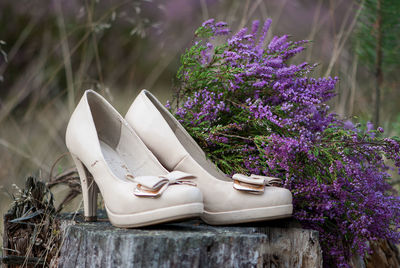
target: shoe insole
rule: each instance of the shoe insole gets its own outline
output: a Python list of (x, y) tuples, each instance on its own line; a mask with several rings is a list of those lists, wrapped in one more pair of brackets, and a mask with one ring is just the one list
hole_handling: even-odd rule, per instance
[(100, 140), (100, 146), (105, 160), (109, 167), (116, 177), (117, 177), (121, 179), (126, 179), (126, 175), (131, 173), (128, 167), (125, 162), (120, 156), (118, 152), (116, 151), (110, 146), (104, 142)]
[(121, 128), (121, 134), (119, 142), (115, 149), (113, 148), (103, 141), (100, 141), (101, 150), (109, 167), (116, 176), (121, 179), (132, 179), (136, 176), (149, 175), (153, 175), (157, 176), (166, 174), (167, 172), (158, 161), (149, 149), (144, 144), (136, 134), (126, 126), (122, 125)]

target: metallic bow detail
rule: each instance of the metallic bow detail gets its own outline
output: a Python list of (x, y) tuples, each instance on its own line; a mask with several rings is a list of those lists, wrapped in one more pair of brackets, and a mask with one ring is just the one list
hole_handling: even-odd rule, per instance
[(189, 179), (194, 179), (193, 175), (184, 172), (178, 171), (174, 171), (165, 175), (155, 176), (140, 176), (134, 177), (134, 181), (138, 183), (134, 191), (134, 195), (141, 197), (158, 197), (167, 189), (169, 185), (176, 184), (183, 184), (195, 186), (197, 185)]
[(261, 194), (264, 192), (265, 186), (279, 186), (282, 184), (282, 180), (278, 178), (271, 177), (251, 174), (252, 175), (248, 176), (241, 174), (234, 174), (232, 177), (233, 181), (234, 179), (233, 186), (236, 190), (243, 191), (254, 194)]

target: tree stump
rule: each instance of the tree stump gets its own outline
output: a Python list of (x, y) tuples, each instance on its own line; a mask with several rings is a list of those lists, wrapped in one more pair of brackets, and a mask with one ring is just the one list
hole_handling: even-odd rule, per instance
[(322, 254), (317, 231), (301, 229), (290, 219), (265, 223), (251, 224), (236, 226), (209, 226), (197, 220), (159, 225), (136, 229), (123, 229), (113, 227), (109, 222), (103, 221), (89, 223), (79, 222), (72, 225), (65, 224), (63, 232), (64, 236), (58, 262), (59, 267), (184, 267), (322, 267)]

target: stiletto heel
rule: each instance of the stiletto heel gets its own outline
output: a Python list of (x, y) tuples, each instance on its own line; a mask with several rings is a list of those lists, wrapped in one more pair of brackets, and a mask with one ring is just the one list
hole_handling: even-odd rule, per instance
[(81, 183), (83, 199), (84, 207), (84, 221), (90, 222), (97, 221), (97, 196), (99, 191), (97, 185), (89, 171), (87, 169), (77, 156), (71, 154), (73, 160), (77, 168)]

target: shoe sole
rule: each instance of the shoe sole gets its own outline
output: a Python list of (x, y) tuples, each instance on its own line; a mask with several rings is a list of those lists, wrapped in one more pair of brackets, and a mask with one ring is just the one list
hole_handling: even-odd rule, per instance
[(201, 219), (208, 224), (213, 225), (228, 225), (242, 223), (254, 222), (272, 220), (290, 217), (292, 216), (293, 209), (293, 205), (291, 204), (289, 205), (285, 205), (270, 207), (248, 209), (232, 211), (224, 212), (212, 212), (204, 211)]
[(174, 221), (197, 217), (201, 216), (203, 212), (203, 203), (191, 203), (182, 205), (158, 209), (137, 213), (126, 215), (128, 214), (117, 214), (113, 213), (106, 207), (107, 214), (110, 221), (114, 226), (124, 228), (130, 228), (141, 227)]

